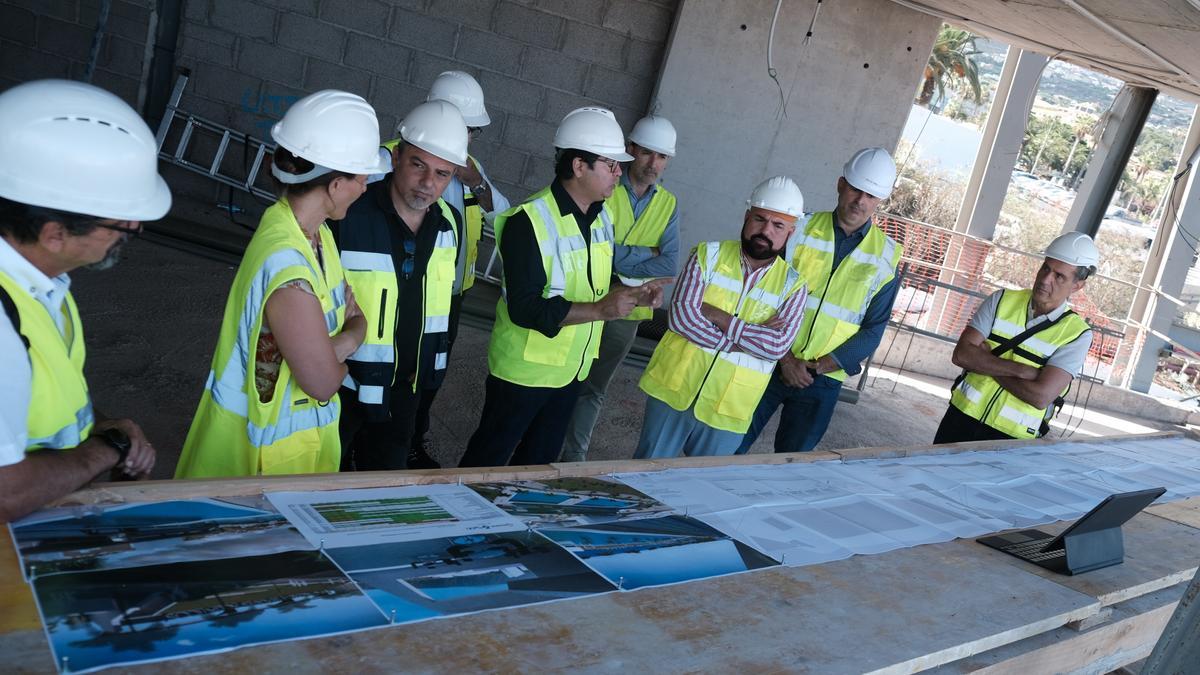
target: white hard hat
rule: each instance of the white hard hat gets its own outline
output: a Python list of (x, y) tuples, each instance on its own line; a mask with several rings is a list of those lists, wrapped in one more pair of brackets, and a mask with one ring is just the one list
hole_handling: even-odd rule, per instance
[(575, 149), (587, 151), (601, 156), (623, 162), (631, 161), (633, 157), (626, 153), (623, 133), (612, 112), (606, 109), (597, 107), (583, 107), (572, 111), (564, 117), (557, 129), (554, 140), (554, 147), (561, 149)]
[(637, 122), (629, 136), (630, 141), (642, 147), (671, 157), (675, 156), (676, 131), (671, 122), (665, 118), (651, 115), (643, 118)]
[(490, 124), (490, 118), (485, 107), (482, 89), (474, 77), (464, 71), (447, 71), (440, 74), (433, 83), (428, 94), (426, 101), (446, 101), (456, 106), (462, 114), (465, 124), (471, 127), (483, 127)]
[(401, 121), (396, 130), (404, 141), (458, 166), (466, 166), (468, 155), (468, 130), (458, 107), (443, 100), (426, 101), (417, 106)]
[(383, 173), (391, 170), (390, 164), (381, 163), (378, 151), (380, 137), (377, 117), (371, 105), (359, 95), (333, 89), (316, 92), (299, 100), (288, 109), (283, 118), (272, 127), (271, 135), (280, 146), (315, 165), (314, 170), (302, 175), (294, 175), (283, 172), (273, 164), (272, 173), (283, 183), (301, 183), (333, 170), (357, 175)]
[(158, 174), (156, 140), (146, 124), (131, 107), (116, 96), (91, 84), (62, 80), (41, 80), (18, 85), (0, 95), (0, 196), (21, 203), (102, 218), (121, 220), (155, 220), (164, 216), (171, 206), (171, 196), (165, 180)]
[(795, 217), (800, 216), (803, 212), (803, 195), (794, 181), (786, 176), (776, 176), (767, 179), (758, 184), (747, 201), (748, 206), (760, 208)]
[(871, 147), (857, 151), (844, 166), (842, 176), (853, 187), (880, 199), (885, 199), (890, 196), (896, 177), (896, 166), (888, 151), (880, 147)]
[(1099, 260), (1099, 252), (1092, 238), (1085, 233), (1073, 231), (1060, 235), (1053, 240), (1045, 251), (1045, 257), (1061, 261), (1073, 265), (1083, 267), (1093, 267), (1097, 265)]

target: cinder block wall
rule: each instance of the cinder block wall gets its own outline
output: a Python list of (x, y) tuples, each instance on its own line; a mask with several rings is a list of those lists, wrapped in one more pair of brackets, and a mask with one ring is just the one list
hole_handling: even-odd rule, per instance
[[(0, 92), (24, 81), (47, 78), (81, 79), (90, 56), (93, 35), (99, 14), (100, 0), (0, 0)], [(142, 77), (148, 28), (153, 0), (112, 0), (106, 24), (106, 36), (102, 41), (92, 82), (114, 92), (136, 108), (139, 102), (139, 88)]]
[[(598, 104), (612, 108), (627, 130), (648, 108), (678, 0), (211, 0), (184, 0), (175, 64), (193, 71), (181, 105), (216, 122), (268, 140), (270, 127), (298, 97), (322, 88), (340, 88), (362, 95), (376, 107), (384, 135), (390, 134), (406, 112), (422, 100), (434, 78), (443, 70), (458, 69), (472, 73), (482, 83), (493, 121), (471, 149), (510, 198), (518, 199), (545, 185), (552, 177), (552, 135), (564, 113), (581, 105)], [(27, 80), (48, 77), (80, 78), (87, 60), (101, 0), (0, 0), (0, 91)], [(94, 80), (137, 106), (154, 0), (113, 0)], [(225, 187), (177, 169), (166, 170), (175, 194), (212, 202), (227, 200)]]

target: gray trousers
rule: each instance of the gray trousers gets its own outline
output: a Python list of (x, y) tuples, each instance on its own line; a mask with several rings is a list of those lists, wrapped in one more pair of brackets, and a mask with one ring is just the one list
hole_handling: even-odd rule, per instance
[(592, 433), (604, 401), (607, 389), (617, 369), (628, 354), (635, 339), (640, 321), (626, 320), (612, 320), (605, 323), (602, 334), (597, 358), (592, 366), (588, 377), (582, 384), (567, 431), (560, 460), (566, 462), (585, 461)]
[(693, 407), (683, 411), (677, 411), (664, 402), (648, 395), (643, 425), (634, 459), (659, 459), (681, 456), (724, 456), (733, 455), (739, 447), (744, 434), (713, 428), (695, 418)]

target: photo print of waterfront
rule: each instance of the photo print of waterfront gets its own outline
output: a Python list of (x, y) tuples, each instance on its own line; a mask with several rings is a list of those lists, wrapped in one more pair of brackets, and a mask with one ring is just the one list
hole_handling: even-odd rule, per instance
[(325, 550), (326, 554), (351, 576), (390, 619), (400, 623), (436, 617), (578, 597), (616, 590), (613, 585), (557, 545), (534, 532), (523, 530), (501, 534), (467, 535), (431, 540), (390, 543)]
[(671, 508), (635, 489), (611, 479), (591, 477), (579, 477), (529, 481), (481, 483), (468, 485), (490, 502), (532, 527), (587, 525), (672, 514)]
[(624, 590), (686, 581), (742, 572), (777, 565), (776, 561), (748, 546), (693, 518), (673, 515), (661, 517), (568, 528), (541, 528), (539, 532), (559, 543)]
[(269, 555), (39, 576), (32, 582), (59, 670), (75, 672), (98, 667), (180, 657), (260, 643), (319, 636), (385, 625), (388, 621), (345, 575), (318, 551), (296, 551)]
[(60, 573), (236, 557), (311, 548), (308, 542), (262, 497), (250, 497), (144, 503), (101, 508), (70, 507), (41, 513), (11, 526), (26, 577)]

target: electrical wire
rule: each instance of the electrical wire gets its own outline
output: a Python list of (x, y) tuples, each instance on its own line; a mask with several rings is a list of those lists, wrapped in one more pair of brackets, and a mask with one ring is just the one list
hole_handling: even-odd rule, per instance
[(821, 7), (823, 0), (817, 0), (812, 18), (804, 39), (802, 41), (802, 45), (806, 46), (810, 43)]
[(774, 82), (778, 88), (780, 100), (780, 107), (777, 115), (777, 119), (786, 118), (786, 98), (783, 91), (782, 86), (778, 78), (778, 74), (773, 64), (773, 41), (779, 15), (784, 0), (778, 0), (774, 13), (769, 31), (767, 50), (767, 74)]

